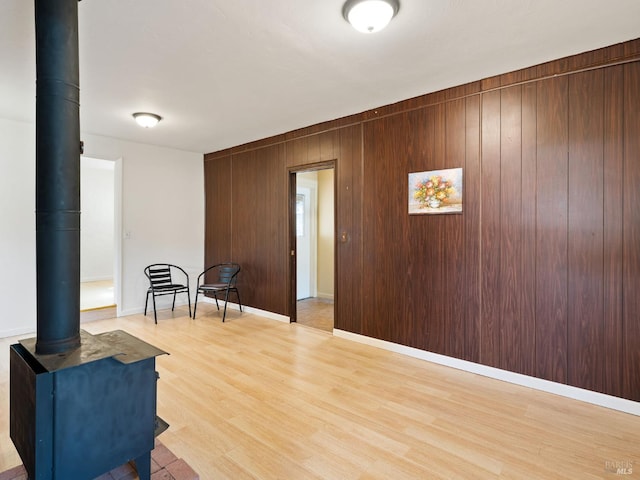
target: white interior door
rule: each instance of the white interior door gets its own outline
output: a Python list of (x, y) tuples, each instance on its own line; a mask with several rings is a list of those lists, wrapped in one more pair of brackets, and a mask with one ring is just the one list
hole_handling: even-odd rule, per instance
[(296, 191), (296, 247), (297, 257), (296, 261), (297, 269), (296, 275), (297, 281), (297, 300), (307, 298), (311, 296), (311, 243), (312, 239), (311, 228), (311, 189), (307, 187), (297, 186)]

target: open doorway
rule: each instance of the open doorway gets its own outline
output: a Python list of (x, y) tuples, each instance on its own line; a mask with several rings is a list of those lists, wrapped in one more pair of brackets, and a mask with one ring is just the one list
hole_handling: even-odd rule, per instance
[(116, 252), (115, 243), (115, 196), (116, 186), (114, 161), (81, 157), (81, 232), (80, 299), (81, 321), (95, 319), (98, 312), (107, 316), (116, 316), (115, 274), (114, 269)]
[(334, 288), (335, 208), (334, 169), (332, 165), (292, 173), (296, 191), (292, 191), (295, 219), (292, 223), (295, 233), (295, 273), (292, 277), (295, 283), (295, 311), (291, 318), (301, 324), (327, 331), (332, 332), (334, 324)]

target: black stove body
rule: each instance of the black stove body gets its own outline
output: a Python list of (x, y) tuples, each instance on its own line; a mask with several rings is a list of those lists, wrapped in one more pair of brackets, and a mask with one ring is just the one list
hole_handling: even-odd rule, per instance
[(10, 434), (31, 480), (48, 480), (93, 479), (129, 461), (134, 461), (141, 480), (150, 479), (150, 453), (154, 446), (155, 435), (165, 428), (166, 424), (156, 416), (157, 374), (155, 368), (155, 357), (164, 352), (122, 331), (116, 331), (94, 335), (81, 331), (81, 346), (69, 354), (41, 355), (35, 353), (35, 338), (10, 346)]

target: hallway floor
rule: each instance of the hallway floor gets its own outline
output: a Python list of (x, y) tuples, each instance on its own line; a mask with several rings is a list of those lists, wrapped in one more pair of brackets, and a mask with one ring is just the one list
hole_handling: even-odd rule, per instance
[(334, 300), (312, 297), (297, 301), (297, 323), (303, 325), (329, 332), (333, 332), (334, 322)]
[(83, 282), (80, 284), (81, 290), (80, 310), (89, 310), (98, 308), (111, 307), (115, 306), (115, 297), (113, 280), (102, 280), (104, 281)]

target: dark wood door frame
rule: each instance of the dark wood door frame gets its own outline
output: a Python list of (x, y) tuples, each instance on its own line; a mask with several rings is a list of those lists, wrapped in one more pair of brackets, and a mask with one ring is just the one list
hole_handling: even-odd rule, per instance
[(327, 161), (309, 164), (295, 166), (288, 169), (289, 183), (289, 203), (289, 247), (288, 251), (289, 259), (289, 272), (290, 286), (288, 296), (290, 322), (297, 322), (297, 258), (296, 235), (296, 216), (295, 212), (296, 198), (296, 174), (299, 173), (316, 171), (328, 169), (333, 169), (334, 173), (334, 262), (334, 304), (338, 294), (335, 288), (336, 282), (335, 277), (337, 257), (336, 252), (336, 215), (337, 209), (336, 180), (336, 168), (337, 162), (335, 159)]

